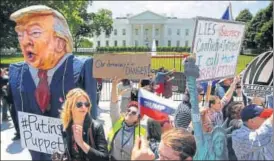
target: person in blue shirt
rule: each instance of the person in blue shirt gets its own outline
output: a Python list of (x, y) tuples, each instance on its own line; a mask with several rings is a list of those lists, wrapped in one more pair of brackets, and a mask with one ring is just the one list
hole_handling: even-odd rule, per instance
[(155, 79), (155, 84), (156, 88), (155, 91), (158, 96), (162, 96), (162, 95), (164, 92), (164, 84), (166, 79), (166, 75), (167, 76), (175, 72), (175, 69), (172, 69), (172, 70), (168, 72), (163, 72), (165, 71), (164, 67), (161, 67), (156, 74)]
[[(66, 20), (62, 14), (53, 9), (43, 5), (36, 5), (21, 9), (11, 14), (10, 19), (16, 23), (15, 31), (17, 33), (20, 46), (25, 61), (19, 63), (11, 64), (9, 68), (9, 81), (11, 92), (13, 99), (13, 105), (16, 109), (16, 113), (19, 111), (56, 118), (59, 118), (63, 102), (65, 101), (67, 92), (74, 88), (78, 87), (84, 89), (90, 98), (92, 106), (92, 118), (96, 119), (97, 115), (96, 92), (96, 80), (93, 76), (93, 72), (92, 68), (93, 64), (93, 59), (85, 57), (77, 57), (72, 55), (73, 47), (73, 40)], [(51, 155), (31, 150), (29, 150), (32, 158), (32, 160), (51, 160)]]

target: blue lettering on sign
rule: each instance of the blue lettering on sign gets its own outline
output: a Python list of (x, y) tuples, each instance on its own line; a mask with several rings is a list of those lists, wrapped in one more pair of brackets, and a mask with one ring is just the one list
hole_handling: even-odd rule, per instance
[(166, 105), (159, 103), (155, 101), (151, 100), (141, 97), (140, 98), (140, 104), (145, 107), (148, 108), (149, 108), (165, 113), (170, 115), (174, 113), (175, 111), (174, 109)]

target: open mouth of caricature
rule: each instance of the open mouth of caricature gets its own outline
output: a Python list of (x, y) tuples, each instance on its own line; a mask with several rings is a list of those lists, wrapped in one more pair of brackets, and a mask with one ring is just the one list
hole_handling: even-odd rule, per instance
[(26, 54), (26, 56), (29, 62), (30, 60), (30, 62), (34, 61), (35, 56), (36, 54), (31, 51), (27, 51)]

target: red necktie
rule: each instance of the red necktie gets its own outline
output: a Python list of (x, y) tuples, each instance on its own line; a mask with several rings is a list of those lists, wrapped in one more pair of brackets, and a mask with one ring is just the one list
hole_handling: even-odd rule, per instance
[(41, 70), (38, 71), (39, 83), (35, 91), (35, 97), (38, 104), (42, 112), (44, 113), (47, 108), (49, 104), (50, 98), (50, 92), (47, 79), (47, 71)]

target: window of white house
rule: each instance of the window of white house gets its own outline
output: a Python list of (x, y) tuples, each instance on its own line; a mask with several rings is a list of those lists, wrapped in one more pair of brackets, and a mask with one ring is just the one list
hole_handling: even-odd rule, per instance
[(150, 29), (145, 29), (145, 34), (147, 37), (148, 34), (148, 30)]
[(138, 29), (135, 29), (135, 35), (138, 35)]
[(126, 35), (126, 29), (123, 29), (122, 31), (123, 35)]
[(106, 47), (109, 47), (109, 41), (107, 39), (106, 43)]
[(111, 36), (106, 34), (105, 33), (105, 37), (108, 38)]
[(168, 28), (168, 35), (172, 35), (172, 31), (171, 28)]
[(155, 35), (158, 36), (159, 34), (159, 29), (156, 29), (155, 31)]
[(97, 41), (97, 47), (100, 47), (100, 41)]
[(126, 46), (126, 40), (123, 40), (123, 46)]
[(180, 41), (178, 40), (176, 44), (178, 48), (180, 45)]
[(185, 41), (185, 47), (188, 47), (188, 41)]
[(189, 29), (186, 29), (185, 31), (185, 35), (188, 36), (189, 34)]
[(117, 35), (117, 29), (114, 29), (114, 35)]
[(168, 40), (168, 47), (171, 47), (171, 40)]
[(135, 45), (137, 48), (138, 44), (138, 40), (135, 40)]
[(177, 29), (177, 35), (180, 35), (180, 29)]
[(117, 47), (117, 43), (118, 44), (116, 39), (114, 42), (114, 46)]

